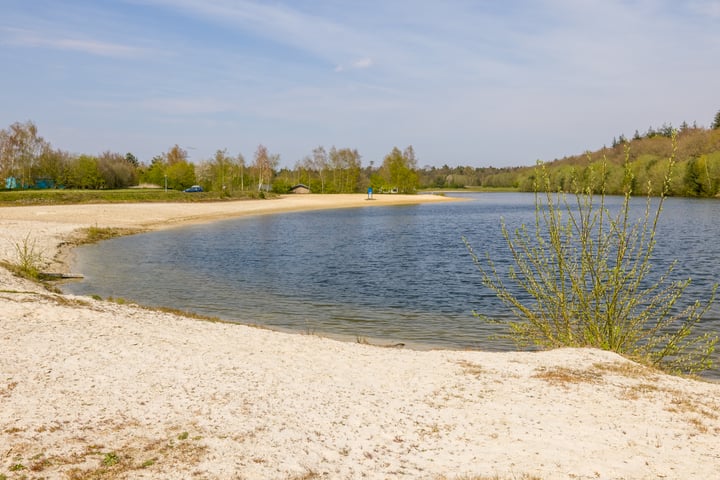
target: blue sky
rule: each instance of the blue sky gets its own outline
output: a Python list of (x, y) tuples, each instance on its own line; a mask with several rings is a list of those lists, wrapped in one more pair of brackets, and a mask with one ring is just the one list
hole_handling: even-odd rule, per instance
[(610, 145), (614, 136), (685, 121), (708, 127), (720, 105), (720, 0), (496, 0), (369, 0), (352, 2), (337, 0), (262, 1), (229, 0), (0, 0), (0, 128), (31, 119), (52, 146), (75, 153), (132, 152), (143, 162), (177, 144), (185, 148), (194, 162), (209, 158), (220, 148), (251, 160), (258, 144), (281, 156), (281, 166), (292, 166), (319, 145), (358, 148), (364, 164), (377, 163), (394, 147), (414, 146), (419, 165), (517, 166), (558, 158)]

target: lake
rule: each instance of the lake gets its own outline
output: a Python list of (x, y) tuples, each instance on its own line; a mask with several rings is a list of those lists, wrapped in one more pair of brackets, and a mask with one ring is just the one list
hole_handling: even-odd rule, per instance
[[(400, 342), (412, 347), (473, 348), (504, 351), (513, 347), (494, 339), (498, 327), (478, 321), (472, 312), (507, 318), (507, 309), (481, 284), (480, 276), (462, 240), (465, 236), (478, 254), (488, 253), (500, 265), (509, 263), (509, 253), (500, 230), (501, 218), (511, 227), (534, 223), (534, 195), (513, 193), (458, 194), (469, 201), (461, 202), (287, 213), (235, 219), (119, 238), (77, 248), (73, 271), (85, 274), (85, 280), (63, 285), (67, 293), (127, 299), (145, 305), (171, 307), (238, 322), (263, 325), (274, 328), (392, 344)], [(719, 281), (720, 237), (720, 202), (715, 200), (669, 198), (658, 227), (655, 261), (659, 268), (678, 260), (673, 279), (694, 279), (683, 299), (707, 298), (713, 284)], [(703, 329), (720, 332), (720, 309), (715, 304), (705, 317)], [(633, 199), (633, 216), (641, 216), (645, 199)], [(609, 197), (611, 207), (621, 204), (621, 197)], [(710, 373), (720, 378), (718, 370)]]

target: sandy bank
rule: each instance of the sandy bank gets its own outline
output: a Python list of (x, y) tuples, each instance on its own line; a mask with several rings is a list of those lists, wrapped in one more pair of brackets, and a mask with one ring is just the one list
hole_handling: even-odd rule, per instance
[[(418, 352), (339, 342), (314, 336), (286, 334), (238, 325), (200, 321), (125, 305), (47, 292), (0, 269), (0, 474), (10, 478), (245, 478), (249, 479), (444, 478), (472, 475), (519, 479), (525, 474), (544, 479), (587, 479), (714, 478), (719, 470), (720, 385), (657, 374), (607, 352), (566, 349), (540, 353)], [(155, 228), (235, 216), (302, 209), (357, 206), (365, 197), (331, 198), (309, 196), (269, 201), (189, 205), (106, 205), (0, 208), (3, 258), (12, 258), (14, 242), (30, 234), (49, 255), (76, 229), (88, 226)]]

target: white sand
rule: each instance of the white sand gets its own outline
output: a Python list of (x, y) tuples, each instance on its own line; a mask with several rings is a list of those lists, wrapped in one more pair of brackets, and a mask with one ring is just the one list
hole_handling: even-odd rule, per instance
[[(339, 342), (314, 336), (287, 334), (238, 325), (202, 321), (84, 298), (51, 293), (0, 268), (0, 478), (248, 478), (359, 478), (455, 478), (464, 474), (519, 479), (528, 474), (543, 479), (665, 479), (717, 478), (720, 467), (720, 385), (654, 373), (608, 352), (565, 349), (539, 353), (498, 353), (443, 351), (418, 352)], [(308, 196), (269, 201), (182, 205), (112, 205), (0, 208), (0, 258), (13, 259), (15, 243), (29, 234), (50, 257), (73, 231), (86, 225), (152, 228), (230, 216), (288, 210), (368, 205), (362, 197)]]

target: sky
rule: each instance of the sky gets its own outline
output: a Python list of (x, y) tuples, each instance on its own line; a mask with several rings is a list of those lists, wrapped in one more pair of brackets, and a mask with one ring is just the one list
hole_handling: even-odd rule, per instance
[(0, 128), (31, 120), (51, 146), (73, 153), (131, 152), (144, 163), (179, 144), (195, 163), (211, 158), (218, 149), (251, 160), (259, 144), (280, 157), (280, 166), (292, 167), (319, 146), (357, 149), (365, 165), (379, 165), (392, 148), (413, 145), (419, 166), (523, 166), (599, 149), (623, 133), (628, 137), (668, 123), (678, 127), (683, 121), (709, 127), (720, 105), (720, 0), (267, 0), (0, 0)]

